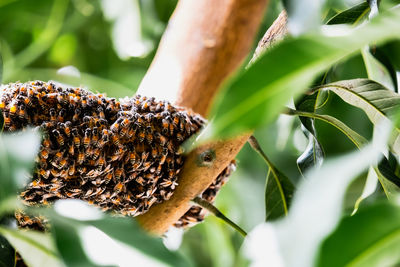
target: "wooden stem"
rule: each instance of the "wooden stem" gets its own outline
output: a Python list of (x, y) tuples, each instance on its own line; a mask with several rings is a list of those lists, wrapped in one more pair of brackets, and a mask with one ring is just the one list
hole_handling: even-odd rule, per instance
[[(206, 117), (212, 102), (220, 85), (242, 62), (248, 53), (264, 12), (267, 0), (205, 0), (199, 1), (181, 0), (176, 9), (165, 34), (162, 39), (156, 56), (138, 91), (139, 94), (154, 96), (161, 99), (169, 100), (175, 104), (189, 108)], [(251, 133), (247, 133), (235, 138), (225, 141), (220, 140), (197, 148), (188, 155), (178, 181), (179, 185), (170, 200), (154, 206), (146, 213), (137, 218), (144, 228), (155, 234), (161, 235), (191, 207), (190, 201), (203, 192), (232, 160), (250, 137)]]

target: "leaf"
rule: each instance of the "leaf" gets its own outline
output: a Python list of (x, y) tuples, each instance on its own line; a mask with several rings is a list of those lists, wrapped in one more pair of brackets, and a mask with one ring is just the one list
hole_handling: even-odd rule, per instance
[(330, 124), (339, 130), (344, 134), (359, 148), (363, 147), (366, 143), (367, 145), (367, 140), (356, 132), (350, 128), (345, 124), (339, 120), (331, 116), (327, 115), (323, 115), (314, 113), (304, 112), (296, 110), (288, 109), (286, 113), (284, 114), (293, 115), (297, 115), (299, 116), (312, 118), (320, 120)]
[(48, 234), (40, 233), (35, 231), (17, 230), (12, 230), (4, 227), (0, 227), (0, 232), (12, 245), (21, 255), (24, 260), (28, 266), (35, 267), (51, 266), (54, 267), (60, 266), (64, 266), (60, 261), (52, 240)]
[[(298, 35), (311, 30), (314, 30), (320, 25), (321, 21), (320, 17), (323, 4), (326, 1), (317, 0), (319, 1), (311, 0), (305, 0), (301, 1), (291, 0), (284, 0), (283, 2), (288, 14), (288, 22), (289, 30), (293, 35)], [(305, 5), (308, 8), (304, 8)]]
[(0, 55), (0, 84), (2, 84), (3, 74), (3, 61), (1, 53)]
[(0, 201), (16, 195), (18, 189), (25, 185), (26, 181), (30, 178), (31, 172), (34, 166), (34, 159), (38, 152), (40, 144), (40, 134), (35, 131), (28, 130), (14, 134), (4, 134), (0, 136), (0, 173), (1, 177), (0, 182)]
[[(322, 164), (324, 157), (324, 152), (321, 145), (317, 139), (316, 130), (314, 124), (314, 119), (306, 117), (300, 117), (300, 121), (304, 127), (303, 131), (307, 138), (308, 138), (309, 142), (305, 150), (296, 161), (300, 171), (302, 174), (310, 168), (314, 166), (319, 166)], [(304, 95), (300, 100), (295, 103), (296, 109), (297, 110), (309, 112), (314, 112), (317, 107), (319, 96), (322, 91), (318, 91), (318, 92), (311, 95)]]
[(99, 210), (79, 200), (59, 200), (55, 204), (53, 209), (48, 209), (36, 211), (50, 219), (51, 226), (55, 236), (55, 242), (62, 257), (68, 266), (96, 266), (102, 264), (124, 266), (132, 266), (128, 263), (133, 262), (139, 266), (191, 266), (179, 253), (167, 250), (163, 244), (160, 238), (153, 237), (144, 232), (136, 222), (131, 218), (112, 217), (103, 213)]
[[(398, 110), (400, 106), (400, 95), (388, 89), (379, 83), (366, 79), (354, 79), (350, 80), (341, 81), (322, 86), (323, 88), (332, 91), (340, 97), (346, 102), (363, 110), (366, 114), (372, 123), (376, 125), (385, 121), (389, 121)], [(400, 153), (400, 149), (395, 141), (391, 141), (393, 150), (398, 154)], [(397, 135), (400, 133), (399, 127), (396, 127)]]
[(265, 53), (244, 72), (243, 68), (233, 79), (226, 83), (224, 89), (217, 99), (212, 113), (215, 117), (206, 129), (201, 141), (219, 136), (224, 137), (232, 136), (241, 132), (252, 130), (275, 119), (284, 106), (292, 97), (305, 90), (314, 77), (339, 60), (353, 53), (370, 42), (379, 43), (400, 36), (400, 32), (397, 30), (400, 22), (400, 9), (398, 8), (375, 17), (368, 23), (348, 31), (344, 34), (339, 36), (330, 36), (322, 34), (311, 34), (294, 38), (288, 38), (278, 44)]
[[(357, 152), (332, 160), (328, 160), (318, 169), (314, 169), (306, 175), (305, 179), (302, 179), (292, 201), (292, 205), (288, 215), (281, 220), (271, 223), (265, 223), (256, 227), (248, 236), (245, 241), (244, 248), (248, 247), (253, 249), (251, 259), (256, 259), (251, 263), (255, 266), (286, 266), (307, 267), (312, 266), (321, 243), (335, 228), (340, 219), (344, 195), (349, 184), (362, 172), (369, 166), (377, 161), (381, 153), (371, 145)], [(257, 261), (262, 257), (262, 263)], [(253, 255), (262, 255), (257, 258)]]
[(367, 1), (365, 1), (344, 11), (339, 13), (330, 19), (327, 23), (328, 25), (339, 24), (358, 24), (362, 19), (365, 16), (369, 13), (370, 9), (370, 7)]
[(370, 51), (369, 47), (366, 47), (361, 50), (361, 52), (368, 75), (368, 78), (377, 82), (381, 84), (392, 91), (396, 91), (394, 83), (391, 75), (387, 68), (370, 53)]
[(344, 218), (340, 223), (338, 227), (322, 244), (317, 263), (317, 266), (329, 267), (350, 266), (355, 267), (360, 266), (393, 266), (400, 263), (400, 207), (387, 203), (379, 203), (361, 210), (353, 216)]
[(15, 251), (14, 249), (6, 239), (1, 235), (0, 236), (0, 267), (6, 267), (15, 266), (15, 262), (16, 258)]
[(265, 201), (266, 217), (266, 221), (274, 220), (283, 216), (287, 215), (291, 201), (294, 191), (294, 187), (292, 183), (288, 178), (288, 177), (281, 172), (273, 165), (269, 164), (269, 168), (266, 180)]

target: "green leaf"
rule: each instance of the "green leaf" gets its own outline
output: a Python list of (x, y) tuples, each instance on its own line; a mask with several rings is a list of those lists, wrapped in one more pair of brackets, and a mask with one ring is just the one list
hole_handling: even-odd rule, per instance
[(14, 248), (13, 248), (7, 240), (1, 234), (0, 237), (0, 267), (11, 267), (15, 266), (16, 257)]
[(339, 24), (357, 24), (369, 13), (370, 9), (370, 7), (367, 1), (366, 1), (341, 12), (330, 19), (327, 23), (328, 25)]
[(332, 160), (328, 160), (318, 169), (314, 169), (308, 173), (299, 185), (292, 201), (292, 205), (288, 215), (281, 220), (271, 223), (265, 223), (255, 228), (246, 238), (244, 248), (251, 248), (250, 258), (255, 266), (286, 266), (307, 267), (312, 266), (321, 243), (335, 228), (341, 217), (343, 200), (347, 188), (354, 179), (369, 166), (379, 160), (380, 151), (370, 145), (357, 152)]
[(191, 266), (179, 253), (167, 250), (163, 244), (160, 238), (153, 237), (143, 231), (136, 222), (131, 218), (112, 217), (91, 206), (79, 200), (59, 200), (55, 204), (53, 209), (48, 209), (36, 211), (50, 219), (51, 228), (54, 232), (56, 244), (61, 255), (65, 262), (69, 266), (95, 266), (103, 264), (115, 266), (116, 265), (122, 265), (126, 266), (127, 262), (134, 262), (139, 266), (146, 266), (149, 264), (156, 264), (164, 266)]
[(347, 266), (355, 267), (360, 266), (393, 266), (400, 263), (400, 207), (386, 203), (380, 203), (361, 210), (353, 216), (344, 218), (340, 223), (338, 227), (324, 242), (321, 248), (317, 264), (317, 266), (325, 267), (336, 266), (334, 267)]
[(58, 255), (54, 246), (53, 241), (48, 234), (41, 233), (34, 231), (18, 230), (14, 230), (2, 227), (0, 227), (0, 232), (11, 244), (18, 252), (22, 257), (28, 266), (35, 267), (51, 266), (54, 267), (60, 266), (64, 266), (60, 260), (59, 261)]
[(330, 124), (339, 130), (344, 134), (359, 148), (363, 147), (366, 143), (367, 145), (367, 140), (359, 134), (350, 128), (345, 124), (339, 120), (333, 117), (328, 115), (324, 115), (313, 113), (300, 111), (296, 110), (288, 109), (285, 114), (290, 115), (297, 115), (299, 116), (312, 118), (320, 120)]
[[(317, 138), (316, 130), (314, 124), (314, 119), (306, 117), (300, 117), (300, 121), (304, 127), (303, 131), (307, 138), (308, 138), (309, 142), (305, 150), (296, 161), (298, 166), (301, 173), (303, 173), (313, 166), (319, 166), (322, 164), (324, 157), (324, 152), (320, 143)], [(311, 95), (304, 95), (300, 100), (295, 103), (296, 109), (297, 110), (309, 112), (315, 112), (317, 105), (319, 101), (319, 96), (322, 91), (318, 91), (318, 92)]]
[(289, 206), (290, 206), (294, 191), (294, 187), (292, 183), (287, 176), (280, 171), (273, 165), (269, 164), (269, 168), (266, 180), (265, 201), (266, 217), (266, 221), (274, 220), (288, 214)]
[(18, 189), (24, 186), (31, 175), (34, 165), (34, 159), (37, 155), (40, 144), (40, 135), (37, 131), (28, 130), (14, 134), (2, 134), (0, 137), (0, 177), (1, 175), (0, 184), (0, 201), (16, 195)]
[(0, 84), (2, 84), (3, 72), (3, 61), (1, 53), (0, 55)]
[[(333, 83), (319, 87), (332, 91), (348, 103), (363, 110), (374, 125), (391, 120), (393, 115), (397, 112), (400, 106), (400, 95), (390, 90), (378, 83), (368, 79), (355, 79), (351, 80), (346, 80)], [(398, 135), (400, 132), (400, 128), (396, 126), (397, 136), (396, 140), (392, 141), (392, 147), (395, 153), (400, 154), (400, 148), (398, 142), (399, 140)]]
[(227, 137), (246, 131), (252, 130), (275, 119), (284, 106), (292, 97), (305, 90), (314, 77), (341, 59), (350, 55), (371, 42), (380, 43), (400, 36), (398, 29), (400, 21), (400, 9), (398, 8), (374, 18), (368, 23), (348, 31), (344, 34), (339, 36), (330, 36), (322, 34), (312, 34), (284, 40), (265, 53), (245, 71), (241, 70), (233, 79), (228, 82), (218, 99), (212, 113), (215, 117), (203, 135), (202, 140), (218, 136)]

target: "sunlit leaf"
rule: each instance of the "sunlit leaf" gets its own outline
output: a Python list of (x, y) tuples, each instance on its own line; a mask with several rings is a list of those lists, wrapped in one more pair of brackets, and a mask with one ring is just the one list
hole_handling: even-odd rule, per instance
[(47, 234), (37, 232), (33, 231), (19, 230), (14, 230), (2, 227), (0, 227), (0, 232), (12, 245), (20, 254), (28, 266), (35, 267), (51, 266), (53, 267), (64, 266), (59, 259), (51, 237)]
[(367, 266), (371, 267), (390, 266), (394, 266), (400, 262), (400, 207), (384, 203), (380, 203), (361, 210), (353, 216), (344, 218), (340, 223), (338, 227), (324, 242), (321, 248), (318, 261), (316, 265), (323, 267), (333, 267), (343, 266), (362, 267)]
[(396, 9), (376, 17), (366, 24), (348, 31), (344, 34), (339, 36), (318, 35), (314, 34), (295, 38), (288, 38), (272, 48), (264, 54), (245, 71), (243, 70), (234, 78), (226, 84), (222, 94), (218, 98), (213, 113), (216, 117), (206, 130), (202, 139), (219, 136), (229, 136), (253, 129), (270, 122), (277, 116), (287, 102), (295, 95), (303, 91), (315, 76), (339, 60), (351, 54), (371, 42), (378, 43), (400, 36), (398, 29), (400, 21), (400, 9)]
[(356, 24), (362, 20), (362, 18), (368, 14), (370, 10), (370, 7), (367, 1), (366, 1), (359, 4), (339, 13), (330, 19), (327, 23), (328, 25), (339, 24)]
[(6, 239), (1, 235), (0, 236), (0, 267), (6, 267), (15, 266), (15, 262), (16, 258), (15, 251), (14, 249)]
[(289, 206), (290, 206), (294, 191), (294, 187), (292, 183), (285, 174), (280, 171), (273, 165), (269, 165), (269, 168), (266, 180), (265, 202), (266, 216), (266, 221), (274, 220), (288, 214)]

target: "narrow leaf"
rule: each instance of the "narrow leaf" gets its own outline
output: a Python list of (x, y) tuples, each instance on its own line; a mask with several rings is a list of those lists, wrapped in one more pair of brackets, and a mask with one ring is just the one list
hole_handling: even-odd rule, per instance
[(400, 208), (396, 206), (385, 203), (380, 203), (361, 210), (353, 216), (344, 218), (340, 223), (338, 227), (325, 241), (322, 246), (316, 266), (331, 267), (347, 266), (358, 267), (367, 266), (371, 267), (386, 266), (394, 266), (400, 262)]
[[(341, 81), (322, 86), (324, 89), (331, 90), (346, 102), (363, 110), (371, 121), (375, 125), (385, 121), (389, 121), (399, 109), (400, 105), (400, 95), (388, 89), (379, 83), (366, 79), (354, 79), (350, 80)], [(400, 154), (400, 148), (398, 143), (399, 139), (398, 136), (392, 143), (392, 147), (395, 153)], [(396, 127), (397, 137), (400, 132), (399, 126)]]
[(363, 17), (364, 17), (369, 13), (370, 9), (370, 7), (367, 1), (364, 2), (359, 4), (339, 13), (330, 19), (327, 23), (328, 25), (339, 24), (356, 24), (361, 21)]
[(51, 266), (54, 267), (60, 266), (64, 266), (61, 261), (60, 261), (52, 240), (48, 234), (41, 233), (33, 231), (17, 230), (12, 230), (4, 227), (0, 227), (0, 232), (12, 245), (21, 255), (23, 259), (27, 264), (28, 266), (35, 267)]
[(368, 23), (353, 29), (340, 36), (330, 36), (322, 34), (312, 34), (295, 38), (288, 38), (278, 44), (265, 53), (245, 71), (241, 71), (236, 77), (226, 84), (224, 89), (219, 97), (213, 110), (215, 117), (213, 121), (206, 130), (203, 136), (203, 140), (211, 137), (222, 136), (228, 137), (241, 132), (247, 131), (268, 123), (275, 119), (286, 103), (293, 97), (305, 89), (315, 76), (339, 60), (351, 54), (371, 42), (380, 43), (400, 36), (398, 29), (400, 21), (400, 9), (398, 8), (374, 18)]
[(278, 170), (275, 166), (269, 165), (269, 170), (267, 175), (266, 184), (265, 199), (266, 217), (266, 221), (274, 220), (283, 216), (287, 216), (288, 212), (292, 197), (293, 197), (294, 187), (292, 183), (288, 178), (288, 177)]

